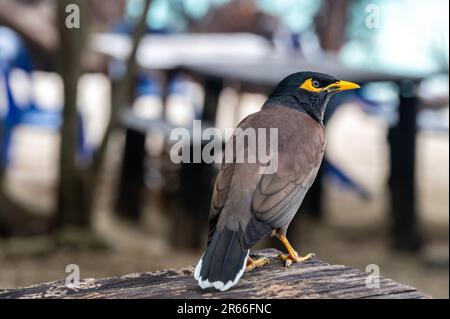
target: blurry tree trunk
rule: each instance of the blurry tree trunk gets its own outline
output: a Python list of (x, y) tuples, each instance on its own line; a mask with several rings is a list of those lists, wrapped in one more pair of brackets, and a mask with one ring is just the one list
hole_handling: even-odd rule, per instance
[[(53, 220), (40, 217), (17, 205), (4, 191), (0, 182), (0, 236), (19, 236), (36, 235), (47, 232), (51, 229), (59, 229), (69, 226), (85, 228), (89, 227), (96, 193), (97, 186), (108, 144), (110, 134), (115, 127), (120, 107), (130, 102), (132, 82), (136, 71), (136, 53), (141, 39), (146, 29), (146, 17), (152, 0), (146, 0), (142, 16), (136, 28), (133, 38), (133, 49), (128, 61), (125, 75), (113, 84), (111, 112), (111, 118), (100, 146), (94, 155), (91, 163), (83, 166), (77, 159), (77, 145), (79, 122), (79, 116), (77, 108), (77, 93), (78, 81), (83, 69), (83, 60), (88, 37), (88, 3), (84, 0), (58, 0), (56, 5), (57, 25), (59, 32), (59, 71), (64, 81), (64, 97), (63, 124), (61, 130), (60, 159), (60, 166), (57, 205), (57, 211)], [(66, 19), (69, 14), (66, 10), (68, 5), (77, 5), (80, 10), (80, 28), (67, 28)], [(16, 1), (0, 0), (0, 9), (7, 5), (14, 6)], [(0, 21), (9, 14), (2, 11), (0, 15)], [(45, 33), (45, 28), (40, 31)]]
[(136, 57), (140, 42), (146, 31), (147, 21), (147, 13), (153, 0), (145, 0), (144, 10), (140, 20), (137, 24), (134, 33), (132, 41), (132, 50), (126, 64), (126, 72), (121, 79), (119, 79), (116, 83), (113, 78), (113, 86), (111, 104), (111, 117), (107, 127), (105, 135), (101, 143), (99, 148), (94, 157), (91, 169), (90, 168), (92, 174), (98, 174), (99, 170), (101, 167), (109, 139), (110, 134), (117, 124), (117, 118), (121, 107), (131, 102), (133, 80), (135, 77), (137, 68)]
[[(127, 72), (116, 82), (114, 78), (112, 83), (113, 87), (112, 94), (111, 117), (107, 127), (105, 135), (96, 154), (94, 156), (92, 165), (90, 169), (90, 174), (95, 182), (97, 183), (108, 144), (110, 134), (117, 125), (117, 119), (121, 108), (124, 107), (132, 102), (133, 94), (133, 88), (134, 80), (136, 77), (137, 68), (136, 57), (140, 42), (146, 31), (147, 25), (147, 14), (152, 2), (151, 0), (146, 0), (144, 7), (143, 13), (140, 20), (135, 27), (132, 43), (132, 50), (128, 59), (126, 67)], [(134, 152), (141, 152), (140, 148), (132, 150)], [(138, 191), (135, 189), (129, 189), (123, 191)], [(139, 173), (140, 169), (138, 167), (135, 173)], [(130, 151), (125, 150), (125, 154)], [(139, 194), (136, 194), (138, 199)], [(132, 214), (134, 212), (127, 212)]]
[[(91, 217), (94, 204), (94, 199), (108, 144), (110, 134), (116, 125), (117, 116), (121, 107), (129, 102), (131, 85), (136, 71), (136, 54), (141, 39), (146, 29), (146, 17), (152, 0), (146, 0), (142, 16), (136, 28), (133, 38), (133, 48), (127, 63), (126, 73), (117, 83), (113, 83), (111, 118), (103, 139), (93, 158), (91, 165), (83, 167), (77, 164), (77, 143), (78, 131), (77, 90), (78, 80), (81, 73), (83, 54), (87, 36), (86, 9), (86, 2), (82, 0), (59, 0), (58, 5), (59, 26), (61, 41), (60, 55), (61, 59), (61, 74), (63, 78), (65, 91), (65, 102), (63, 116), (64, 122), (61, 133), (60, 178), (58, 196), (57, 212), (55, 218), (55, 228), (71, 226), (86, 228), (90, 226)], [(69, 3), (79, 5), (81, 18), (81, 29), (69, 29), (65, 27), (66, 7)]]
[[(81, 66), (82, 56), (86, 42), (87, 32), (87, 21), (85, 21), (87, 14), (85, 4), (86, 2), (82, 0), (59, 0), (57, 5), (58, 27), (60, 34), (60, 46), (59, 51), (60, 73), (63, 79), (64, 85), (64, 96), (63, 125), (61, 131), (59, 188), (56, 221), (57, 226), (66, 225), (89, 226), (89, 214), (91, 203), (91, 197), (86, 187), (83, 173), (77, 166), (76, 160), (77, 152), (77, 141), (78, 131), (77, 124), (78, 120), (77, 101), (77, 92), (78, 80), (81, 73)], [(80, 28), (68, 28), (66, 25), (66, 9), (69, 4), (74, 4), (78, 6), (80, 10)]]
[(322, 2), (322, 6), (315, 18), (316, 31), (319, 38), (322, 49), (331, 52), (339, 52), (346, 40), (346, 30), (349, 10), (352, 0), (326, 0)]

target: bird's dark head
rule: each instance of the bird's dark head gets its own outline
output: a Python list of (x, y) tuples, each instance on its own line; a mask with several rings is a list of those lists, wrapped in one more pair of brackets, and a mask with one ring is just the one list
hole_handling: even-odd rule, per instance
[(307, 113), (316, 120), (321, 123), (323, 120), (323, 116), (328, 102), (332, 95), (340, 92), (359, 88), (359, 85), (351, 82), (340, 80), (328, 75), (314, 72), (299, 72), (291, 75), (282, 80), (277, 86), (263, 107), (268, 107), (278, 105), (294, 108)]

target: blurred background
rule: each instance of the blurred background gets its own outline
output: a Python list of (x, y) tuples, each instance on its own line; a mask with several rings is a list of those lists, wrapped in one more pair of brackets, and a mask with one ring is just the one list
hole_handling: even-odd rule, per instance
[[(278, 1), (260, 0), (0, 0), (0, 290), (66, 278), (66, 265), (78, 264), (83, 278), (116, 276), (196, 263), (206, 243), (207, 219), (212, 186), (218, 166), (214, 164), (173, 164), (169, 157), (171, 128), (192, 126), (192, 120), (201, 119), (204, 127), (214, 126), (223, 129), (236, 126), (246, 115), (258, 111), (277, 82), (290, 73), (308, 70), (323, 72), (361, 84), (363, 89), (333, 98), (326, 113), (328, 144), (326, 157), (317, 180), (287, 234), (302, 254), (313, 251), (325, 262), (351, 265), (364, 271), (369, 264), (378, 264), (381, 275), (417, 288), (435, 297), (448, 298), (449, 206), (449, 3), (445, 0), (369, 0), (282, 0)], [(270, 238), (257, 247), (281, 247)]]

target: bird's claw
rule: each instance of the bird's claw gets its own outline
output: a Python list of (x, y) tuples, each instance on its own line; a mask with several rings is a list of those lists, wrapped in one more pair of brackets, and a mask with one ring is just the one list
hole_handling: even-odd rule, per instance
[(297, 252), (296, 251), (293, 255), (289, 254), (289, 255), (282, 254), (278, 257), (282, 260), (285, 261), (285, 267), (289, 267), (293, 264), (291, 263), (299, 263), (307, 261), (316, 257), (317, 256), (313, 253), (310, 253), (305, 256), (299, 256)]
[(267, 258), (264, 257), (257, 260), (249, 259), (248, 264), (247, 262), (246, 270), (249, 271), (256, 269), (254, 268), (259, 268), (269, 264), (270, 260)]
[(286, 258), (285, 265), (286, 268), (289, 268), (292, 264), (292, 260), (288, 258)]

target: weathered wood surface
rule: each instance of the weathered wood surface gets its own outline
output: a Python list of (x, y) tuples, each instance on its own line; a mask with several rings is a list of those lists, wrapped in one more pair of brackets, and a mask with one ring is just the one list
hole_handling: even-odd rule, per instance
[(96, 279), (84, 279), (77, 288), (66, 288), (64, 281), (60, 281), (33, 286), (28, 288), (0, 291), (0, 298), (53, 299), (51, 298), (86, 299), (178, 299), (225, 298), (234, 299), (259, 298), (408, 298), (431, 298), (413, 288), (400, 284), (392, 280), (380, 277), (380, 287), (371, 289), (366, 286), (367, 274), (351, 267), (340, 265), (331, 265), (316, 259), (300, 264), (294, 264), (289, 268), (285, 268), (282, 262), (277, 259), (279, 252), (273, 249), (257, 251), (253, 257), (267, 257), (271, 260), (270, 264), (262, 268), (245, 273), (240, 282), (233, 288), (226, 292), (204, 291), (199, 288), (193, 277), (193, 266), (183, 268), (175, 270), (166, 270), (150, 273), (143, 273), (127, 275), (119, 278)]

